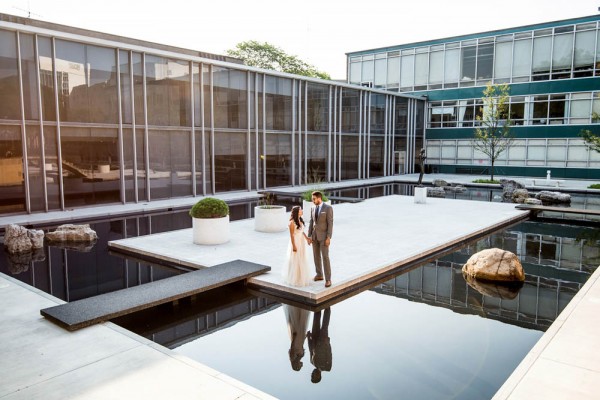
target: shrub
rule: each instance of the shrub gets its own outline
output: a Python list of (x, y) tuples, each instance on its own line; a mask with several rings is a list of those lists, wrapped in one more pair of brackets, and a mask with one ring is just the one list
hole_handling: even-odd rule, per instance
[(322, 198), (323, 202), (329, 201), (329, 200), (326, 193), (321, 190), (317, 188), (313, 188), (307, 190), (302, 193), (302, 199), (309, 202), (312, 202), (312, 193), (316, 191), (320, 191), (322, 194)]
[(478, 180), (474, 180), (473, 183), (477, 183), (492, 184), (500, 184), (500, 181), (496, 180), (486, 179), (476, 179)]
[(196, 218), (220, 218), (229, 215), (229, 208), (227, 204), (222, 200), (208, 197), (203, 199), (199, 201), (190, 209), (189, 213), (191, 217)]
[(587, 187), (590, 189), (600, 189), (600, 184), (592, 184)]

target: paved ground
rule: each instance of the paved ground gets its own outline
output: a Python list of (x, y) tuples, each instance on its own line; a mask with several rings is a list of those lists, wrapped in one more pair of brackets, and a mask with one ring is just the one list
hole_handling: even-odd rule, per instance
[(0, 273), (0, 359), (3, 367), (0, 376), (0, 398), (4, 400), (27, 399), (103, 399), (240, 399), (245, 400), (274, 398), (228, 376), (180, 355), (117, 326), (110, 322), (86, 328), (76, 332), (69, 332), (42, 318), (38, 310), (63, 303), (62, 301)]

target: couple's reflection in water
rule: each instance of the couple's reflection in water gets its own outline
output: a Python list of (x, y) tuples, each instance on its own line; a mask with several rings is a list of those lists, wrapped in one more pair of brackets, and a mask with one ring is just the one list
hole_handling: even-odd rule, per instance
[(332, 367), (332, 353), (328, 329), (330, 320), (331, 308), (326, 308), (325, 310), (312, 313), (312, 325), (309, 330), (308, 324), (311, 312), (300, 308), (283, 304), (283, 307), (287, 322), (289, 335), (291, 343), (289, 351), (289, 357), (291, 364), (293, 370), (298, 371), (303, 367), (302, 359), (305, 354), (304, 344), (307, 339), (310, 355), (310, 360), (314, 368), (311, 375), (311, 382), (316, 383), (321, 382), (321, 371), (330, 371)]

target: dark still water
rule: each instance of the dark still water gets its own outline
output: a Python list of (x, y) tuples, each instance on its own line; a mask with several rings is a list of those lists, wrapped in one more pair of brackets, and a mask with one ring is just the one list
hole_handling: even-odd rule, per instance
[[(175, 348), (178, 352), (282, 399), (330, 398), (335, 399), (488, 399), (493, 395), (543, 333), (475, 315), (457, 313), (452, 310), (367, 291), (317, 313), (285, 305), (243, 321)], [(312, 346), (316, 350), (312, 356), (306, 334), (314, 335), (320, 329), (320, 335)], [(321, 368), (319, 383), (311, 383), (316, 366)], [(290, 336), (290, 331), (301, 338)], [(324, 321), (329, 312), (329, 322)]]

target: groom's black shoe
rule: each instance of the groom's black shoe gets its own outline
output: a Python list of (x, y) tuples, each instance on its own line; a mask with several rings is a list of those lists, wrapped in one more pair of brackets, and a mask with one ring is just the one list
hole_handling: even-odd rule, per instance
[(322, 281), (323, 279), (323, 277), (321, 276), (315, 276), (314, 279), (314, 281)]

